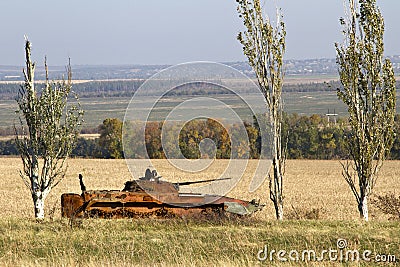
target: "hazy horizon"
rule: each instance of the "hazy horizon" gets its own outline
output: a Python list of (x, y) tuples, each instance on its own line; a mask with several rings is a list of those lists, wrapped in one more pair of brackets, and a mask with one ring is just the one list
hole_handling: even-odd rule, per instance
[[(64, 66), (70, 56), (72, 65), (170, 65), (194, 61), (206, 61), (225, 62), (246, 61), (240, 44), (236, 39), (237, 33), (244, 29), (236, 10), (236, 1), (223, 1), (207, 0), (197, 1), (161, 0), (133, 1), (121, 0), (117, 2), (99, 0), (95, 2), (72, 0), (67, 2), (56, 2), (48, 0), (32, 1), (15, 0), (0, 2), (0, 8), (3, 12), (0, 21), (3, 26), (3, 37), (0, 41), (0, 65), (19, 66), (24, 65), (24, 35), (28, 36), (33, 46), (33, 59), (40, 64), (46, 54), (50, 66)], [(287, 48), (285, 56), (286, 60), (318, 59), (322, 58), (335, 59), (334, 43), (342, 40), (339, 18), (344, 14), (342, 0), (321, 1), (315, 0), (291, 1), (267, 0), (265, 6), (274, 13), (275, 1), (282, 9), (287, 28)], [(400, 55), (399, 37), (400, 33), (400, 17), (397, 13), (400, 9), (400, 1), (377, 1), (384, 16), (386, 26), (385, 41), (385, 56)]]

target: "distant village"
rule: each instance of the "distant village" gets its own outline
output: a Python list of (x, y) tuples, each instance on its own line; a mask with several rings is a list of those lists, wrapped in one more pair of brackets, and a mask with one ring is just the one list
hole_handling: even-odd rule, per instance
[[(97, 66), (87, 65), (73, 65), (73, 80), (93, 80), (116, 79), (146, 79), (166, 68), (170, 65), (101, 65)], [(337, 75), (337, 67), (335, 59), (308, 59), (306, 60), (286, 60), (285, 69), (287, 76), (296, 75)], [(0, 66), (0, 81), (23, 81), (22, 70), (22, 66)], [(249, 76), (253, 76), (253, 72), (247, 62), (224, 62), (222, 63), (239, 70)], [(51, 68), (50, 78), (55, 79), (60, 78), (65, 71), (65, 66), (55, 66)], [(394, 70), (396, 75), (400, 75), (400, 55), (398, 56), (393, 56), (387, 57), (392, 61)], [(45, 78), (44, 68), (38, 65), (36, 75), (38, 79)]]

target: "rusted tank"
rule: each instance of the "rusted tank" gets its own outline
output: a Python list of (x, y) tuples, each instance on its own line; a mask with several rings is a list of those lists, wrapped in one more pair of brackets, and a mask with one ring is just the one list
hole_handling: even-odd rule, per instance
[(254, 200), (248, 201), (216, 195), (191, 193), (182, 193), (178, 190), (183, 186), (198, 183), (202, 183), (229, 179), (227, 178), (191, 182), (175, 183), (162, 181), (155, 171), (151, 172), (148, 168), (144, 177), (140, 178), (139, 180), (127, 181), (122, 190), (86, 190), (80, 174), (81, 194), (71, 193), (62, 194), (61, 198), (62, 216), (69, 218), (86, 218), (90, 217), (109, 218), (167, 217), (187, 217), (222, 216), (232, 214), (240, 216), (250, 215), (264, 207)]

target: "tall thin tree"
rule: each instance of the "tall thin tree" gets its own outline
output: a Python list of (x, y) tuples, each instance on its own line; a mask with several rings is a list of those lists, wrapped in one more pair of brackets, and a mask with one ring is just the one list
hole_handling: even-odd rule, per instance
[(31, 59), (31, 43), (27, 39), (25, 43), (26, 67), (24, 71), (25, 82), (21, 87), (16, 100), (18, 104), (20, 117), (21, 127), (15, 127), (16, 136), (15, 140), (19, 150), (23, 165), (20, 175), (26, 185), (30, 189), (34, 206), (35, 218), (40, 219), (44, 218), (45, 199), (53, 188), (64, 178), (66, 170), (66, 160), (70, 154), (78, 136), (83, 114), (78, 101), (71, 105), (68, 105), (68, 100), (71, 90), (71, 79), (72, 75), (70, 63), (67, 68), (68, 80), (59, 82), (49, 82), (47, 63), (45, 61), (46, 80), (42, 89), (38, 92), (35, 87), (34, 77), (35, 65)]
[(266, 100), (269, 111), (269, 119), (272, 142), (272, 162), (273, 172), (269, 176), (269, 194), (275, 208), (276, 213), (276, 217), (279, 221), (283, 219), (283, 186), (285, 166), (285, 158), (284, 147), (282, 143), (282, 125), (283, 105), (281, 96), (284, 76), (283, 63), (283, 58), (285, 50), (285, 42), (286, 32), (282, 14), (280, 9), (277, 10), (277, 21), (276, 26), (273, 26), (268, 16), (264, 15), (260, 2), (260, 0), (237, 0), (238, 4), (238, 12), (243, 21), (246, 30), (239, 33), (237, 38), (242, 45), (244, 54), (247, 56), (249, 62), (257, 77), (258, 85)]
[(395, 78), (392, 65), (389, 59), (383, 60), (384, 46), (383, 38), (384, 34), (384, 20), (375, 0), (346, 0), (345, 5), (347, 17), (339, 20), (344, 28), (343, 32), (345, 39), (344, 44), (336, 44), (337, 60), (341, 85), (337, 92), (338, 96), (348, 107), (350, 128), (350, 135), (346, 138), (350, 161), (343, 163), (343, 176), (350, 187), (356, 199), (360, 216), (368, 222), (368, 197), (372, 192), (377, 179), (378, 173), (392, 146), (394, 139), (394, 124), (396, 95)]

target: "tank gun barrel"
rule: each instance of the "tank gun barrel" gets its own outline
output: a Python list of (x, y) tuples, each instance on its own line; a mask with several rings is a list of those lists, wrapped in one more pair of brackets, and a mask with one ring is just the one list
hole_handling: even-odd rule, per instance
[(178, 182), (174, 183), (173, 184), (177, 186), (184, 186), (194, 184), (210, 182), (216, 181), (229, 180), (232, 178), (220, 178), (218, 179), (213, 179), (197, 181), (182, 182)]

